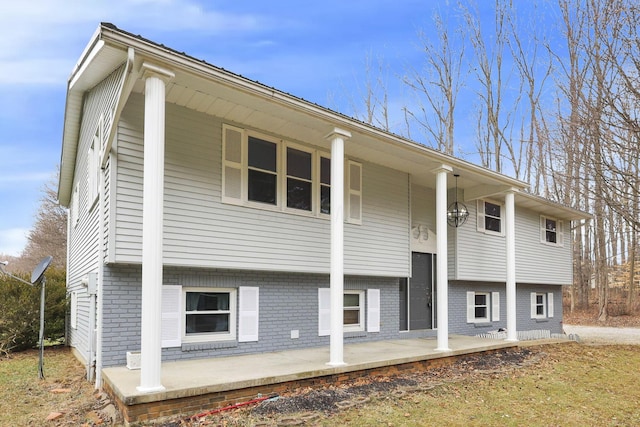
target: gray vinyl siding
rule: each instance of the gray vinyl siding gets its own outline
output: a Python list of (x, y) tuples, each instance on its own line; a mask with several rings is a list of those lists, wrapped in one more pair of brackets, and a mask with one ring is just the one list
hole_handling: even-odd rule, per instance
[[(88, 177), (88, 152), (99, 123), (99, 118), (103, 117), (103, 135), (109, 126), (122, 78), (123, 68), (122, 66), (87, 93), (84, 99), (82, 124), (80, 129), (79, 140), (75, 169), (73, 188), (79, 185), (78, 210), (78, 220), (76, 224), (70, 223), (68, 237), (68, 248), (67, 289), (69, 293), (76, 291), (78, 296), (77, 328), (68, 327), (68, 341), (71, 346), (75, 347), (85, 359), (87, 355), (90, 332), (89, 305), (90, 299), (85, 286), (80, 283), (90, 272), (97, 272), (99, 264), (99, 253), (98, 246), (100, 229), (99, 222), (99, 212), (101, 208), (108, 219), (108, 204), (103, 201), (95, 202), (89, 199), (89, 193), (87, 185)], [(108, 193), (109, 188), (105, 186), (105, 193)], [(107, 174), (109, 174), (109, 165), (107, 165)], [(99, 185), (107, 185), (104, 181)]]
[[(548, 245), (540, 242), (540, 213), (516, 207), (515, 213), (516, 267), (516, 283), (543, 283), (561, 285), (568, 285), (572, 283), (572, 260), (571, 241), (568, 222), (564, 221), (564, 246), (560, 247)], [(506, 281), (506, 237), (477, 231), (477, 203), (467, 203), (470, 215), (466, 224), (456, 230), (454, 235), (455, 251), (453, 259), (455, 270), (449, 272), (456, 274), (451, 277), (460, 280), (491, 281)]]
[(573, 281), (573, 260), (572, 241), (570, 233), (570, 221), (563, 221), (563, 246), (558, 246), (541, 243), (540, 228), (540, 214), (529, 210), (516, 209), (516, 255), (517, 277), (518, 283), (543, 283), (563, 285), (571, 285)]
[[(167, 103), (166, 112), (164, 223), (164, 264), (169, 265), (325, 273), (329, 272), (330, 222), (326, 219), (221, 203), (222, 122), (214, 117)], [(408, 174), (368, 163), (363, 165), (363, 225), (345, 224), (345, 273), (398, 277), (407, 275), (409, 268), (408, 245)], [(132, 95), (122, 115), (118, 130), (115, 250), (116, 262), (141, 263), (143, 131), (144, 97)]]

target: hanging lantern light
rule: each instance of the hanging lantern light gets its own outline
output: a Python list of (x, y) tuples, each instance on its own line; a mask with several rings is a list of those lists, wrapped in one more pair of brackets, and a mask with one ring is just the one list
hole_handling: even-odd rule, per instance
[(459, 174), (453, 174), (456, 180), (455, 191), (455, 200), (449, 207), (447, 211), (447, 221), (449, 225), (457, 228), (463, 225), (467, 221), (469, 214), (467, 207), (463, 203), (458, 201), (458, 180)]

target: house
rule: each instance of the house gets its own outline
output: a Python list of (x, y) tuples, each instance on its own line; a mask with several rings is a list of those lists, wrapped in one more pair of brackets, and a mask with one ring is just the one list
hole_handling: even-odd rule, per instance
[[(68, 238), (68, 288), (71, 304), (68, 342), (86, 366), (88, 378), (100, 385), (102, 368), (127, 364), (127, 353), (141, 351), (140, 392), (161, 390), (161, 362), (329, 346), (331, 366), (346, 364), (343, 343), (434, 336), (438, 351), (449, 351), (449, 334), (476, 335), (505, 328), (508, 340), (517, 341), (519, 331), (540, 330), (562, 332), (562, 286), (572, 284), (572, 223), (590, 215), (527, 193), (527, 184), (426, 147), (103, 23), (99, 27), (73, 70), (68, 83), (58, 198), (69, 209)], [(469, 215), (465, 224), (450, 226), (453, 202), (465, 203)]]

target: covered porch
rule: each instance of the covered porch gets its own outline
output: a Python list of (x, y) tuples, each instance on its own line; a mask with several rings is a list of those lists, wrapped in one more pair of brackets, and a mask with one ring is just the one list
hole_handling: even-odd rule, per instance
[(260, 395), (283, 392), (300, 387), (309, 387), (340, 383), (357, 377), (371, 375), (392, 375), (404, 372), (421, 371), (451, 363), (456, 357), (473, 353), (490, 353), (496, 350), (518, 346), (517, 342), (465, 336), (451, 335), (449, 339), (450, 352), (437, 351), (437, 338), (402, 339), (352, 344), (345, 344), (344, 353), (346, 364), (332, 367), (328, 363), (330, 347), (311, 348), (278, 352), (162, 363), (161, 379), (164, 389), (156, 392), (140, 392), (137, 387), (140, 383), (140, 370), (131, 370), (124, 367), (110, 367), (103, 370), (103, 386), (116, 403), (127, 423), (141, 422), (179, 415), (189, 416), (196, 413), (254, 399)]

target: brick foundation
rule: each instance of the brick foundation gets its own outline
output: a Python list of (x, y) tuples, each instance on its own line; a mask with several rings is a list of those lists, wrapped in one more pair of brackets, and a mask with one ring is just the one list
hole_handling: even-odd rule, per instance
[[(339, 385), (352, 380), (366, 376), (374, 377), (379, 376), (393, 376), (417, 372), (421, 372), (453, 364), (459, 356), (444, 357), (402, 364), (311, 378), (220, 392), (210, 393), (197, 396), (131, 405), (127, 405), (115, 397), (116, 395), (106, 383), (104, 389), (114, 402), (123, 416), (125, 423), (128, 425), (179, 416), (189, 417), (199, 413), (255, 399), (259, 395), (265, 396), (273, 393), (282, 394), (300, 388), (317, 388), (332, 385)], [(499, 350), (488, 350), (481, 354), (491, 354)]]

